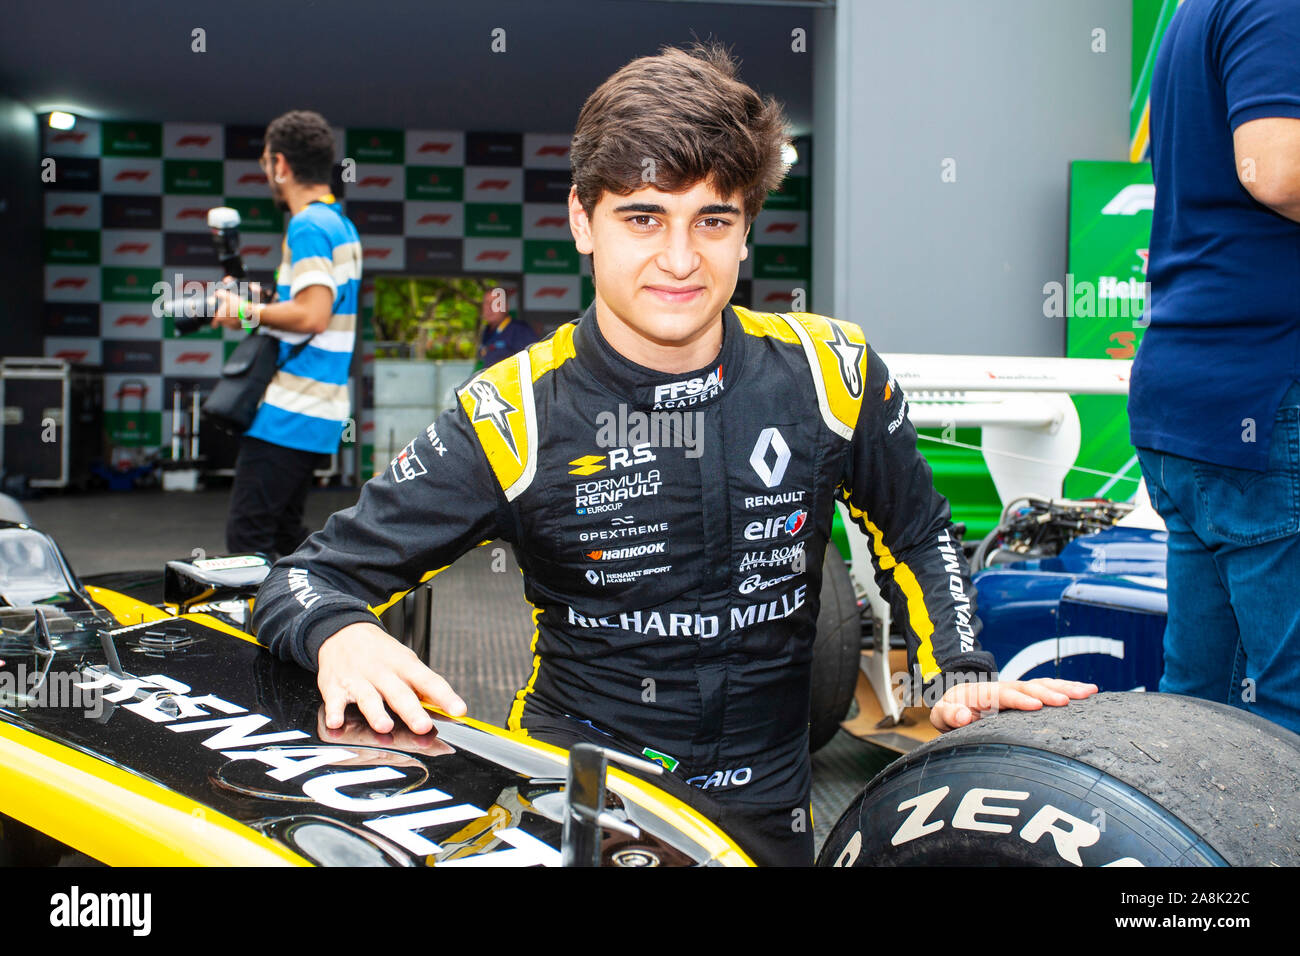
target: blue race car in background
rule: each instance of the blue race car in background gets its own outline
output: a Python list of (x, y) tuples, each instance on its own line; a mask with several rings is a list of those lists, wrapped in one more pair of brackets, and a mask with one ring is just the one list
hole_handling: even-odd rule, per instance
[(977, 547), (971, 559), (978, 596), (978, 613), (983, 625), (980, 642), (996, 656), (1003, 679), (1054, 677), (1096, 683), (1103, 691), (1156, 690), (1163, 668), (1162, 642), (1167, 612), (1165, 565), (1167, 532), (1147, 527), (1127, 527), (1116, 523), (1132, 512), (1131, 506), (1105, 501), (1055, 501), (1023, 499), (1007, 509), (1003, 522)]

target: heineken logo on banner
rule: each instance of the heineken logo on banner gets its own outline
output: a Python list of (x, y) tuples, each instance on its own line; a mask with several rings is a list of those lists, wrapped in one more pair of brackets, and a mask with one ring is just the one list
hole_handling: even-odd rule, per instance
[(807, 210), (810, 206), (810, 198), (809, 179), (801, 177), (793, 177), (787, 176), (778, 189), (770, 192), (764, 204), (764, 210)]
[(154, 285), (162, 280), (162, 268), (102, 267), (102, 298), (107, 301), (144, 301), (151, 302), (155, 299)]
[(56, 174), (54, 180), (42, 183), (47, 190), (90, 192), (99, 192), (101, 184), (101, 172), (100, 159), (87, 157), (59, 157), (55, 166)]
[[(102, 224), (106, 229), (119, 229), (158, 230), (162, 224), (162, 196), (106, 195), (102, 199)], [(204, 209), (203, 228), (206, 228), (206, 209)]]
[(222, 160), (200, 160), (175, 159), (164, 161), (164, 193), (195, 193), (219, 195), (223, 191), (224, 175), (224, 168)]
[(102, 145), (102, 154), (106, 156), (127, 157), (160, 157), (162, 152), (162, 128), (160, 123), (136, 123), (104, 122), (101, 127)]
[(754, 279), (805, 278), (811, 275), (810, 250), (806, 247), (774, 246), (756, 246), (754, 250)]
[(565, 242), (541, 240), (525, 240), (524, 245), (524, 271), (530, 273), (560, 273), (573, 274), (579, 272), (579, 256), (575, 244), (571, 241)]
[[(281, 233), (284, 228), (284, 215), (269, 198), (263, 199), (255, 199), (244, 197), (225, 197), (223, 204), (235, 209), (240, 215), (240, 233), (257, 232), (266, 232)], [(206, 225), (206, 211), (204, 221)]]
[(402, 129), (348, 129), (346, 136), (346, 155), (357, 162), (382, 163), (403, 163), (405, 158), (405, 135)]
[(472, 237), (497, 237), (516, 238), (522, 236), (522, 206), (517, 204), (480, 204), (470, 203), (465, 206), (466, 235)]
[(44, 261), (48, 263), (71, 264), (98, 264), (100, 260), (100, 233), (94, 230), (46, 230), (44, 234)]
[(458, 167), (408, 166), (406, 172), (406, 199), (411, 200), (430, 200), (461, 201), (463, 197), (464, 183), (464, 170)]

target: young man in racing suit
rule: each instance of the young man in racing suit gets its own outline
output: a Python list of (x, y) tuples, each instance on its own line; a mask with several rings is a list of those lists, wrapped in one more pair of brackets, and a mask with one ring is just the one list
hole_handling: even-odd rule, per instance
[(459, 406), (442, 414), (364, 488), (359, 502), (277, 564), (258, 595), (254, 623), (260, 638), (281, 656), (317, 670), (329, 728), (341, 725), (346, 704), (355, 702), (377, 732), (394, 727), (384, 703), (418, 733), (433, 726), (416, 695), (455, 715), (465, 706), (445, 682), (378, 626), (375, 614), (476, 545), (498, 537), (513, 544), (536, 623), (531, 674), (510, 709), (508, 727), (562, 744), (586, 738), (658, 759), (701, 808), (760, 862), (811, 864), (809, 714), (811, 654), (819, 606), (820, 573), (837, 498), (872, 539), (879, 580), (898, 605), (915, 669), (938, 697), (931, 717), (941, 730), (968, 723), (982, 710), (1060, 705), (1096, 689), (1063, 681), (993, 682), (994, 660), (978, 646), (973, 590), (945, 499), (935, 491), (899, 390), (857, 325), (810, 314), (774, 315), (729, 306), (750, 223), (781, 178), (784, 123), (779, 106), (741, 83), (726, 53), (699, 48), (635, 60), (606, 81), (582, 108), (572, 147), (571, 225), (579, 251), (591, 255), (597, 298), (586, 314), (525, 351), (478, 374), (458, 392)]

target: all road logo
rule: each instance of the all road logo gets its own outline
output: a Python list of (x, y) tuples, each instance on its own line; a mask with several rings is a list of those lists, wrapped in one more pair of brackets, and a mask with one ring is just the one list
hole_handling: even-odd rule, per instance
[(861, 373), (861, 361), (866, 346), (851, 341), (837, 322), (831, 322), (832, 338), (824, 341), (825, 346), (836, 356), (842, 381), (849, 395), (856, 400), (863, 395), (863, 381)]
[(467, 389), (474, 404), (470, 419), (475, 425), (483, 421), (489, 421), (494, 427), (518, 462), (520, 457), (508, 419), (509, 415), (519, 411), (503, 398), (496, 386), (490, 382), (479, 379), (470, 383)]
[[(776, 426), (768, 426), (761, 431), (748, 461), (768, 488), (777, 487), (784, 477), (790, 458), (790, 448)], [(768, 464), (769, 451), (774, 455), (774, 463)]]
[(392, 461), (390, 465), (395, 482), (401, 482), (419, 477), (427, 474), (427, 470), (416, 454), (414, 447), (414, 439), (404, 447), (404, 449)]
[(719, 365), (707, 375), (655, 386), (653, 409), (684, 408), (706, 401), (721, 393), (724, 389), (723, 366)]

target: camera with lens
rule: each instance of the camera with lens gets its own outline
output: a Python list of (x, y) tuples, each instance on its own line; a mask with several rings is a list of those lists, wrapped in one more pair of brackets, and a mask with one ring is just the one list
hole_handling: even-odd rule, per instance
[[(239, 235), (240, 215), (235, 209), (223, 206), (209, 209), (208, 223), (217, 257), (223, 271), (231, 280), (219, 286), (233, 292), (239, 292), (239, 284), (247, 276), (239, 249)], [(192, 334), (210, 325), (216, 313), (216, 296), (191, 297), (182, 295), (178, 288), (173, 299), (162, 304), (163, 315), (171, 318), (178, 335)], [(273, 288), (262, 288), (261, 295), (262, 301), (270, 301), (274, 293)]]

